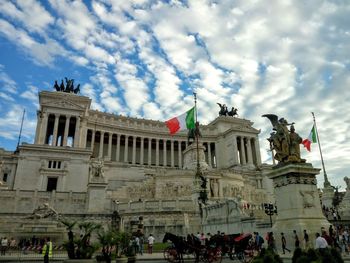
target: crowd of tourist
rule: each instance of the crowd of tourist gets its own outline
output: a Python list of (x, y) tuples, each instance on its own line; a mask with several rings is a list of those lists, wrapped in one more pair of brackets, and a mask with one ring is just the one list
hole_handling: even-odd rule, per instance
[[(320, 249), (324, 249), (328, 247), (333, 247), (337, 249), (341, 254), (345, 255), (349, 255), (350, 247), (350, 240), (349, 231), (348, 227), (338, 226), (335, 230), (331, 224), (328, 230), (322, 227), (315, 235), (314, 244), (306, 229), (305, 231), (304, 229), (301, 238), (294, 229), (292, 234), (294, 243), (294, 249), (299, 248), (306, 250), (310, 248)], [(267, 247), (272, 249), (277, 252), (276, 241), (273, 232), (268, 232), (265, 238), (267, 242)], [(291, 253), (291, 247), (288, 248), (286, 239), (284, 233), (281, 233), (281, 249), (283, 254), (287, 252)]]

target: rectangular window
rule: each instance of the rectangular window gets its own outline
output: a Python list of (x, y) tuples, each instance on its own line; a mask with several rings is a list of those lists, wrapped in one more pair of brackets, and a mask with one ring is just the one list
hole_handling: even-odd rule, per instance
[(48, 162), (48, 168), (51, 169), (61, 169), (62, 167), (62, 161), (50, 160)]
[(52, 191), (57, 189), (57, 184), (58, 178), (56, 177), (49, 177), (47, 183), (47, 191)]

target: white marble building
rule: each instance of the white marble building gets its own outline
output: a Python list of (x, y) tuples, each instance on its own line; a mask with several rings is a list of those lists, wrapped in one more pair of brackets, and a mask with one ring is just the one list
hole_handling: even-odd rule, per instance
[[(164, 122), (115, 115), (90, 109), (91, 102), (90, 98), (71, 93), (42, 91), (39, 95), (40, 110), (37, 115), (37, 125), (34, 144), (24, 143), (13, 153), (0, 148), (0, 178), (3, 182), (0, 191), (0, 234), (15, 235), (16, 227), (10, 231), (6, 224), (13, 224), (32, 212), (38, 205), (47, 202), (60, 214), (73, 217), (89, 217), (106, 221), (113, 211), (118, 211), (122, 218), (122, 224), (126, 227), (136, 218), (143, 215), (145, 231), (159, 236), (166, 230), (183, 234), (200, 231), (201, 223), (193, 186), (195, 171), (185, 164), (184, 152), (188, 146), (187, 133), (183, 132), (170, 136)], [(202, 137), (200, 141), (204, 148), (203, 160), (206, 164), (202, 171), (208, 180), (209, 203), (218, 203), (236, 199), (240, 211), (248, 203), (250, 208), (258, 208), (262, 202), (272, 201), (272, 187), (264, 172), (269, 167), (261, 164), (258, 135), (260, 130), (255, 129), (251, 121), (235, 117), (219, 116), (209, 124), (201, 126)], [(17, 235), (30, 234), (30, 230), (24, 230)], [(201, 222), (208, 225), (215, 221)]]

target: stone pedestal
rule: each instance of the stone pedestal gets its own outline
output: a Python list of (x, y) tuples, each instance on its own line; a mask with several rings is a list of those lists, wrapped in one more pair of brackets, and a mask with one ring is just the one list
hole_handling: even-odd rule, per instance
[[(198, 143), (194, 142), (186, 148), (183, 153), (183, 169), (190, 169), (195, 170), (197, 166), (197, 144)], [(201, 142), (199, 142), (198, 147), (199, 159), (199, 163), (202, 170), (208, 168), (208, 165), (205, 160), (205, 153), (204, 155), (205, 148)]]
[(334, 190), (331, 185), (326, 185), (322, 190), (322, 205), (323, 205), (328, 208), (334, 207), (333, 206), (333, 202), (334, 194)]
[(342, 220), (350, 220), (350, 190), (347, 190), (347, 191), (342, 201), (339, 206), (339, 212)]
[(87, 212), (94, 213), (101, 213), (105, 211), (106, 199), (106, 190), (108, 183), (105, 182), (104, 178), (100, 177), (94, 177), (96, 178), (92, 178), (88, 184), (87, 195), (88, 193), (87, 208)]
[(316, 232), (321, 232), (321, 227), (324, 227), (328, 231), (330, 223), (327, 221), (322, 212), (317, 186), (316, 175), (319, 174), (320, 169), (313, 168), (311, 164), (305, 163), (303, 164), (288, 164), (274, 167), (268, 175), (273, 181), (276, 203), (278, 211), (275, 223), (272, 228), (279, 248), (280, 248), (281, 232), (284, 232), (287, 242), (287, 248), (294, 248), (294, 242), (292, 233), (295, 229), (301, 241), (303, 238), (303, 229), (307, 230), (312, 246), (314, 243)]

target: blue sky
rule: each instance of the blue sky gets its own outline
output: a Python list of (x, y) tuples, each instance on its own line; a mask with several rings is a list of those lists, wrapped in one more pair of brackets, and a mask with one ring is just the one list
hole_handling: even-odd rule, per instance
[[(217, 102), (238, 108), (239, 117), (252, 120), (255, 128), (261, 129), (260, 143), (263, 162), (271, 163), (266, 139), (271, 131), (270, 121), (260, 116), (267, 113), (273, 113), (295, 123), (296, 131), (303, 137), (307, 137), (312, 127), (311, 111), (315, 112), (327, 172), (332, 185), (345, 187), (343, 176), (349, 176), (350, 160), (350, 89), (350, 14), (350, 1), (294, 1), (290, 0), (270, 1), (255, 0), (189, 1), (108, 0), (84, 1), (51, 0), (45, 1), (21, 0), (8, 0), (0, 3), (0, 147), (12, 151), (16, 147), (22, 113), (26, 109), (22, 141), (33, 142), (38, 104), (38, 91), (52, 90), (53, 82), (68, 77), (81, 84), (81, 93), (93, 99), (93, 109), (130, 116), (158, 120), (164, 120), (182, 113), (193, 105), (193, 91), (197, 91), (199, 120), (205, 124), (215, 119), (219, 110)], [(302, 155), (316, 167), (321, 167), (320, 157), (317, 145), (313, 145), (311, 154), (302, 149)], [(322, 173), (318, 178), (320, 186), (323, 182)]]

